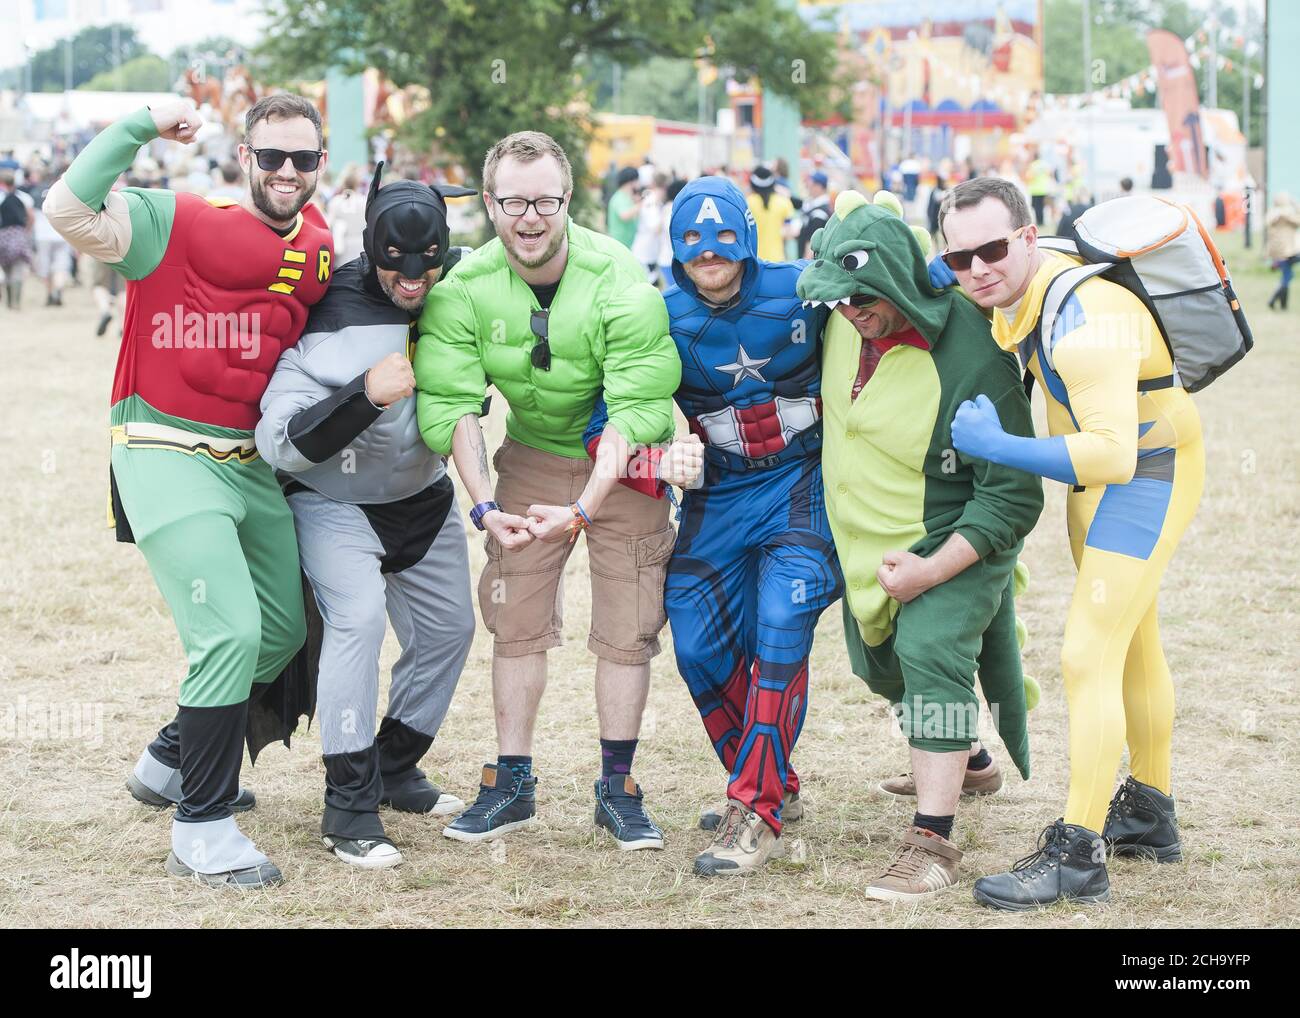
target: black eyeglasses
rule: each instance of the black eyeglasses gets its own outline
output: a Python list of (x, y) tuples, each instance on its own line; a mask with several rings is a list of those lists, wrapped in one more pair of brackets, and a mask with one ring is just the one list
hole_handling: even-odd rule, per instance
[(564, 197), (545, 196), (531, 200), (520, 197), (510, 197), (502, 198), (493, 193), (493, 199), (505, 214), (512, 217), (518, 217), (524, 215), (530, 206), (536, 209), (537, 213), (542, 216), (548, 217), (557, 213), (564, 203)]
[(542, 370), (549, 370), (551, 365), (551, 354), (548, 338), (548, 329), (549, 311), (545, 309), (532, 311), (530, 318), (530, 329), (538, 339), (531, 351), (531, 363), (533, 367)]
[(287, 151), (274, 148), (250, 148), (260, 169), (267, 171), (277, 170), (283, 165), (286, 158), (291, 159), (295, 169), (300, 172), (311, 172), (318, 168), (323, 152), (319, 150), (303, 150)]
[(851, 296), (848, 301), (849, 305), (858, 308), (868, 308), (873, 306), (880, 300), (880, 296), (863, 293), (858, 293)]
[(965, 271), (969, 269), (974, 257), (978, 257), (986, 264), (993, 264), (1007, 258), (1010, 242), (1020, 236), (1027, 227), (1021, 227), (1007, 237), (988, 242), (972, 250), (954, 251), (945, 251), (941, 257), (951, 270), (958, 271)]

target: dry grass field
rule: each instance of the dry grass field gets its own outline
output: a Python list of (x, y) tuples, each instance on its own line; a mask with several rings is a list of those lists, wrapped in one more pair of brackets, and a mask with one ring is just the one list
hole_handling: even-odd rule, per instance
[[(592, 823), (592, 783), (598, 772), (592, 661), (584, 648), (589, 598), (584, 551), (569, 564), (565, 646), (553, 653), (535, 752), (541, 826), (492, 847), (451, 843), (432, 819), (386, 814), (388, 829), (408, 860), (395, 870), (363, 874), (334, 861), (317, 838), (323, 775), (315, 729), (268, 751), (242, 777), (260, 800), (239, 822), (287, 875), (280, 889), (243, 894), (205, 889), (164, 874), (171, 818), (133, 802), (122, 784), (142, 748), (171, 713), (184, 662), (171, 620), (138, 551), (116, 543), (104, 525), (107, 472), (107, 400), (117, 343), (93, 337), (94, 312), (86, 289), (69, 290), (65, 309), (46, 309), (38, 283), (28, 282), (24, 311), (0, 316), (4, 385), (0, 422), (10, 439), (1, 512), (6, 544), (0, 597), (0, 922), (17, 927), (609, 926), (1176, 927), (1296, 925), (1300, 914), (1300, 836), (1296, 779), (1300, 722), (1300, 464), (1293, 435), (1300, 390), (1300, 308), (1271, 314), (1264, 302), (1275, 277), (1230, 242), (1235, 273), (1258, 340), (1254, 354), (1198, 399), (1207, 435), (1208, 478), (1204, 501), (1163, 586), (1162, 628), (1179, 700), (1174, 776), (1186, 852), (1184, 865), (1113, 862), (1111, 905), (1010, 916), (985, 910), (971, 900), (970, 882), (1028, 852), (1040, 828), (1062, 812), (1066, 785), (1066, 712), (1057, 660), (1073, 571), (1064, 536), (1063, 487), (1050, 482), (1047, 509), (1024, 554), (1034, 579), (1019, 607), (1031, 633), (1026, 669), (1041, 680), (1044, 698), (1031, 717), (1034, 778), (960, 808), (954, 838), (965, 851), (965, 882), (933, 903), (914, 910), (868, 901), (861, 888), (888, 858), (912, 807), (875, 791), (876, 780), (906, 768), (906, 745), (892, 733), (885, 707), (848, 671), (837, 608), (825, 614), (814, 653), (810, 711), (796, 754), (808, 805), (807, 819), (788, 829), (792, 856), (748, 880), (706, 882), (691, 875), (691, 861), (708, 837), (694, 827), (698, 809), (722, 794), (724, 780), (667, 646), (653, 666), (653, 684), (635, 772), (669, 841), (665, 852), (620, 854)], [(481, 764), (495, 754), (490, 693), (490, 639), (481, 625), (456, 700), (425, 765), (434, 778), (465, 799), (473, 798)], [(481, 544), (473, 541), (473, 570), (483, 562)], [(384, 663), (396, 657), (391, 633)]]

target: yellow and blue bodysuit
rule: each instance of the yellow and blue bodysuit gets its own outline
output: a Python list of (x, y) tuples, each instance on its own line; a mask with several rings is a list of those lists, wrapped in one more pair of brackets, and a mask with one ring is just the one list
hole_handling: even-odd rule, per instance
[[(1173, 360), (1153, 318), (1135, 295), (1102, 277), (1089, 279), (1074, 291), (1053, 323), (1050, 337), (1036, 337), (1046, 288), (1057, 275), (1080, 264), (1078, 259), (1044, 250), (1042, 263), (1011, 318), (998, 309), (993, 316), (993, 335), (1003, 349), (1017, 351), (1046, 395), (1049, 438), (1006, 435), (986, 399), (963, 405), (953, 424), (953, 443), (959, 451), (1071, 484), (1067, 505), (1068, 532), (1078, 575), (1064, 635), (1062, 667), (1070, 718), (1070, 786), (1065, 822), (1101, 832), (1126, 740), (1134, 778), (1169, 795), (1174, 700), (1172, 682), (1159, 640), (1156, 599), (1161, 577), (1200, 500), (1204, 477), (1204, 454), (1199, 416), (1189, 394), (1175, 382)], [(1041, 342), (1050, 342), (1050, 357), (1043, 361)]]

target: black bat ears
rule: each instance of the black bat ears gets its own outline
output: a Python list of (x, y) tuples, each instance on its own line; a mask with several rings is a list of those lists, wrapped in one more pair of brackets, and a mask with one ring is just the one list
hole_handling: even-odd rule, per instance
[(463, 197), (475, 195), (479, 192), (475, 190), (452, 184), (439, 184), (435, 185), (430, 185), (431, 189), (445, 199), (450, 198)]
[(377, 162), (367, 195), (365, 210), (367, 215), (371, 207), (379, 190), (383, 173), (385, 162), (381, 160)]
[[(429, 185), (432, 192), (444, 199), (476, 195), (478, 191), (451, 184), (439, 184), (437, 185)], [(380, 189), (385, 163), (384, 161), (378, 161), (367, 193), (366, 206), (366, 212), (368, 213)]]

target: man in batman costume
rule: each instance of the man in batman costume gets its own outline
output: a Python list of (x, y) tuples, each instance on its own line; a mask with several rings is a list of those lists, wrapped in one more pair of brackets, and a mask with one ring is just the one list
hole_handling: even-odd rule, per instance
[[(321, 622), (316, 692), (326, 775), (322, 840), (338, 859), (363, 868), (399, 865), (403, 857), (387, 836), (378, 812), (381, 805), (416, 813), (459, 813), (464, 803), (433, 785), (418, 767), (442, 723), (470, 648), (474, 627), (465, 532), (444, 458), (428, 450), (417, 427), (412, 356), (418, 318), (429, 290), (453, 266), (461, 251), (450, 248), (445, 198), (475, 194), (466, 188), (402, 180), (380, 188), (380, 162), (367, 198), (363, 253), (337, 270), (326, 297), (314, 308), (299, 342), (282, 355), (264, 396), (256, 436), (259, 451), (276, 469), (294, 516), (304, 576), (313, 591)], [(393, 669), (388, 708), (376, 732), (380, 653), (388, 617), (402, 647)], [(288, 704), (283, 713), (291, 729), (300, 709), (310, 713), (310, 700)]]

